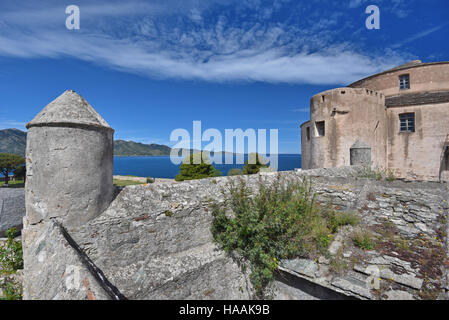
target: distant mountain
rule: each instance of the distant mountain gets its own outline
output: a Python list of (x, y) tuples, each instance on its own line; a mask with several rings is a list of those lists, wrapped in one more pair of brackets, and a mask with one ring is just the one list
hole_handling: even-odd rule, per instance
[(26, 143), (26, 139), (27, 133), (17, 129), (4, 129), (0, 131), (0, 153), (11, 153), (20, 155), (25, 156)]
[[(169, 156), (172, 149), (166, 145), (152, 144), (145, 144), (132, 141), (118, 140), (114, 140), (114, 156)], [(0, 131), (0, 153), (12, 153), (25, 156), (26, 140), (27, 133), (17, 129), (4, 129)], [(227, 152), (217, 152), (216, 156), (230, 153)], [(176, 150), (180, 156), (181, 149)], [(198, 150), (194, 150), (190, 152), (198, 152)], [(211, 153), (211, 157), (215, 154)]]
[[(114, 143), (114, 156), (169, 156), (172, 149), (168, 146), (156, 144), (145, 144), (131, 141), (115, 140)], [(0, 131), (0, 153), (12, 153), (25, 156), (26, 140), (27, 133), (17, 129), (4, 129)]]
[(163, 156), (170, 155), (171, 148), (167, 146), (163, 145), (155, 144), (146, 144), (130, 141), (118, 140), (114, 140), (114, 155), (119, 156)]

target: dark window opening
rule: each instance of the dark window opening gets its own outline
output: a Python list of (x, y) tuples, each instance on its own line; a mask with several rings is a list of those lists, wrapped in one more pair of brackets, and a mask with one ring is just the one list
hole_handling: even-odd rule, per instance
[(415, 114), (413, 113), (405, 113), (399, 115), (400, 125), (400, 132), (415, 132)]
[(399, 77), (399, 80), (400, 90), (405, 90), (410, 89), (410, 80), (409, 75), (403, 75)]
[(325, 96), (323, 94), (322, 98), (322, 102), (325, 102)]
[(443, 170), (445, 171), (449, 171), (449, 146), (446, 146), (445, 148), (445, 152), (443, 162), (444, 160), (443, 165)]
[(306, 140), (309, 141), (310, 139), (310, 127), (307, 127), (306, 130)]
[(325, 136), (325, 122), (323, 121), (318, 121), (320, 122), (316, 122), (316, 131), (318, 136)]

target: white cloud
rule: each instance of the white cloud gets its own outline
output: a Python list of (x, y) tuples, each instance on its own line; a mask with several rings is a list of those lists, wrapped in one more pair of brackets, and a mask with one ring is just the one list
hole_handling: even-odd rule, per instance
[[(208, 81), (259, 81), (275, 83), (336, 84), (347, 84), (371, 74), (393, 67), (404, 62), (400, 55), (390, 51), (379, 57), (374, 58), (368, 53), (358, 50), (348, 43), (333, 43), (331, 30), (336, 25), (339, 18), (338, 14), (320, 20), (308, 29), (301, 28), (283, 23), (266, 23), (262, 20), (278, 8), (275, 6), (263, 9), (256, 17), (237, 24), (224, 14), (217, 17), (215, 22), (207, 24), (203, 21), (209, 7), (187, 6), (188, 2), (174, 1), (177, 5), (168, 13), (167, 6), (162, 6), (159, 0), (147, 8), (144, 4), (111, 2), (108, 6), (92, 5), (81, 6), (81, 17), (87, 13), (90, 18), (81, 22), (81, 30), (71, 31), (65, 29), (60, 10), (43, 8), (39, 13), (27, 11), (7, 11), (2, 18), (5, 25), (0, 36), (0, 55), (21, 58), (48, 57), (53, 58), (70, 57), (92, 62), (106, 67), (150, 77), (203, 80)], [(261, 7), (260, 1), (253, 1), (251, 6)], [(129, 13), (139, 17), (128, 18)]]

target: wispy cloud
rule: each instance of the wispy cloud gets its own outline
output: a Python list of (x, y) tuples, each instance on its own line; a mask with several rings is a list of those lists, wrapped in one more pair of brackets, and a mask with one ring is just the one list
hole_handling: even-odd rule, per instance
[(423, 31), (416, 34), (402, 41), (391, 46), (394, 49), (396, 49), (408, 43), (410, 43), (427, 36), (449, 25), (449, 24), (447, 21), (446, 23)]
[[(259, 81), (277, 83), (334, 84), (346, 84), (366, 76), (389, 68), (404, 62), (400, 54), (389, 50), (378, 56), (357, 48), (354, 44), (334, 41), (333, 37), (339, 30), (335, 27), (342, 18), (339, 12), (314, 21), (305, 27), (286, 21), (266, 21), (267, 17), (272, 15), (283, 6), (280, 1), (275, 1), (272, 5), (263, 7), (258, 1), (241, 1), (234, 7), (222, 7), (230, 1), (211, 1), (201, 5), (196, 1), (183, 1), (171, 0), (167, 2), (155, 1), (150, 5), (139, 0), (125, 3), (112, 1), (94, 5), (81, 1), (81, 30), (68, 31), (64, 26), (65, 14), (63, 6), (49, 6), (50, 1), (31, 10), (29, 5), (22, 9), (8, 7), (1, 18), (0, 55), (21, 58), (53, 58), (70, 57), (92, 62), (106, 67), (150, 77), (203, 80), (208, 81)], [(210, 15), (213, 5), (220, 6), (219, 14)], [(245, 18), (236, 21), (235, 15)]]
[(310, 112), (310, 108), (300, 108), (296, 109), (293, 109), (290, 111), (295, 112)]

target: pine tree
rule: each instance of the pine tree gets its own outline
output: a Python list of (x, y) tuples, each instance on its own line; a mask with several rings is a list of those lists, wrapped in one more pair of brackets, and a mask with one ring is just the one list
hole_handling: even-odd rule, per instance
[(213, 167), (208, 157), (203, 153), (196, 153), (192, 154), (184, 159), (180, 167), (180, 172), (175, 178), (176, 181), (192, 180), (197, 179), (220, 176), (221, 172)]

